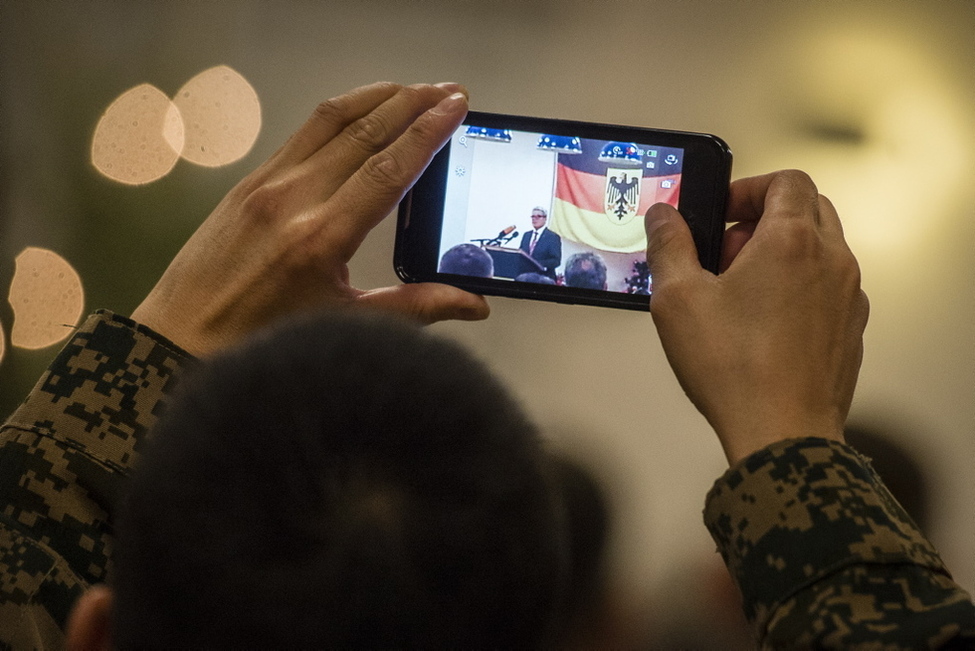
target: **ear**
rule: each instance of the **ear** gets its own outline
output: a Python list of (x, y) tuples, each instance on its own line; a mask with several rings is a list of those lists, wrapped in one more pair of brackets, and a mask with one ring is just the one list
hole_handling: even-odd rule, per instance
[(107, 585), (97, 585), (92, 587), (79, 598), (71, 612), (67, 625), (66, 648), (70, 651), (90, 651), (103, 650), (107, 651), (111, 649), (111, 633), (112, 605), (114, 596), (112, 590)]

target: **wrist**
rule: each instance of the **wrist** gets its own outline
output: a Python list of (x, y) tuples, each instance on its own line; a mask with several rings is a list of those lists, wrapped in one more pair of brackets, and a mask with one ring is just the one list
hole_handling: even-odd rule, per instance
[(760, 421), (751, 420), (730, 425), (714, 427), (728, 462), (732, 466), (753, 454), (769, 446), (791, 439), (816, 438), (825, 439), (845, 443), (842, 423), (837, 424), (832, 418), (822, 418), (790, 419), (771, 419)]
[(171, 318), (167, 318), (167, 313), (154, 310), (148, 299), (134, 310), (129, 317), (131, 321), (150, 330), (173, 343), (193, 356), (200, 357), (206, 352), (205, 348), (181, 326), (179, 321), (174, 322)]

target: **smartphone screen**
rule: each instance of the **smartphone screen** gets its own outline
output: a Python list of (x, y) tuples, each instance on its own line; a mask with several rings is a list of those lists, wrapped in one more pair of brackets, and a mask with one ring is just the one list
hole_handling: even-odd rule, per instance
[[(450, 140), (401, 209), (396, 265), (401, 277), (407, 280), (440, 280), (485, 293), (647, 310), (652, 287), (646, 256), (646, 239), (643, 217), (652, 204), (664, 202), (693, 215), (696, 241), (704, 244), (709, 268), (717, 264), (715, 240), (723, 229), (723, 204), (730, 173), (730, 153), (720, 140), (706, 135), (472, 113)], [(684, 197), (688, 184), (697, 201)]]
[[(448, 252), (458, 244), (473, 243), (483, 246), (494, 262), (493, 277), (519, 282), (536, 282), (624, 293), (649, 295), (651, 287), (646, 261), (646, 239), (642, 217), (653, 203), (665, 202), (678, 207), (684, 149), (656, 144), (603, 140), (506, 129), (494, 129), (464, 124), (451, 138), (439, 259), (449, 264)], [(453, 273), (479, 274), (482, 269), (466, 269), (460, 264)]]

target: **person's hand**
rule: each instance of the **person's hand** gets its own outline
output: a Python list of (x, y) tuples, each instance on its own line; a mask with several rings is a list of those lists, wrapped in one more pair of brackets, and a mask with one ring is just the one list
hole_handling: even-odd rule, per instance
[(736, 223), (725, 232), (722, 275), (716, 276), (701, 268), (688, 227), (675, 209), (665, 204), (654, 205), (647, 213), (648, 259), (653, 280), (651, 312), (666, 354), (685, 392), (715, 430), (731, 464), (773, 442), (795, 437), (816, 436), (842, 440), (862, 357), (862, 335), (867, 322), (868, 302), (860, 287), (860, 268), (846, 243), (836, 210), (803, 172), (787, 171), (735, 181), (731, 187), (727, 219)]
[(269, 160), (233, 188), (181, 250), (147, 298), (132, 314), (133, 319), (150, 327), (197, 355), (208, 354), (231, 344), (256, 329), (289, 314), (325, 306), (361, 306), (396, 312), (426, 323), (447, 319), (485, 319), (490, 308), (482, 297), (440, 284), (410, 284), (365, 291), (351, 287), (347, 265), (370, 230), (388, 215), (465, 117), (467, 109), (466, 90), (457, 84), (402, 86), (385, 82), (362, 87), (321, 104), (306, 123)]

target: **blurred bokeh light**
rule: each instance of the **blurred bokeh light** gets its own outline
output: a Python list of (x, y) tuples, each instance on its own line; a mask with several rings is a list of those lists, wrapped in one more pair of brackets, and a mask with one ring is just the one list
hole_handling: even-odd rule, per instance
[(149, 183), (167, 175), (176, 164), (183, 148), (184, 132), (182, 120), (174, 105), (164, 93), (150, 84), (142, 84), (125, 92), (112, 102), (97, 124), (92, 142), (91, 154), (93, 165), (107, 177), (125, 184), (138, 185)]
[(97, 124), (91, 146), (92, 164), (106, 177), (129, 185), (143, 185), (160, 179), (171, 171), (180, 157), (204, 167), (218, 167), (237, 161), (250, 151), (260, 131), (261, 113), (259, 98), (251, 84), (229, 66), (216, 66), (197, 74), (181, 87), (172, 102), (162, 91), (148, 83), (141, 84), (125, 92), (112, 102)]
[(55, 252), (37, 247), (27, 247), (16, 258), (16, 267), (9, 294), (9, 302), (14, 312), (14, 321), (11, 333), (11, 345), (28, 349), (37, 349), (50, 346), (66, 338), (79, 321), (84, 307), (84, 294), (80, 277), (71, 265)]
[(256, 91), (239, 73), (226, 66), (218, 66), (204, 71), (190, 79), (176, 94), (173, 101), (181, 113), (186, 130), (185, 143), (182, 154), (185, 159), (202, 166), (215, 167), (231, 163), (245, 156), (251, 149), (260, 131), (261, 121), (260, 103)]

